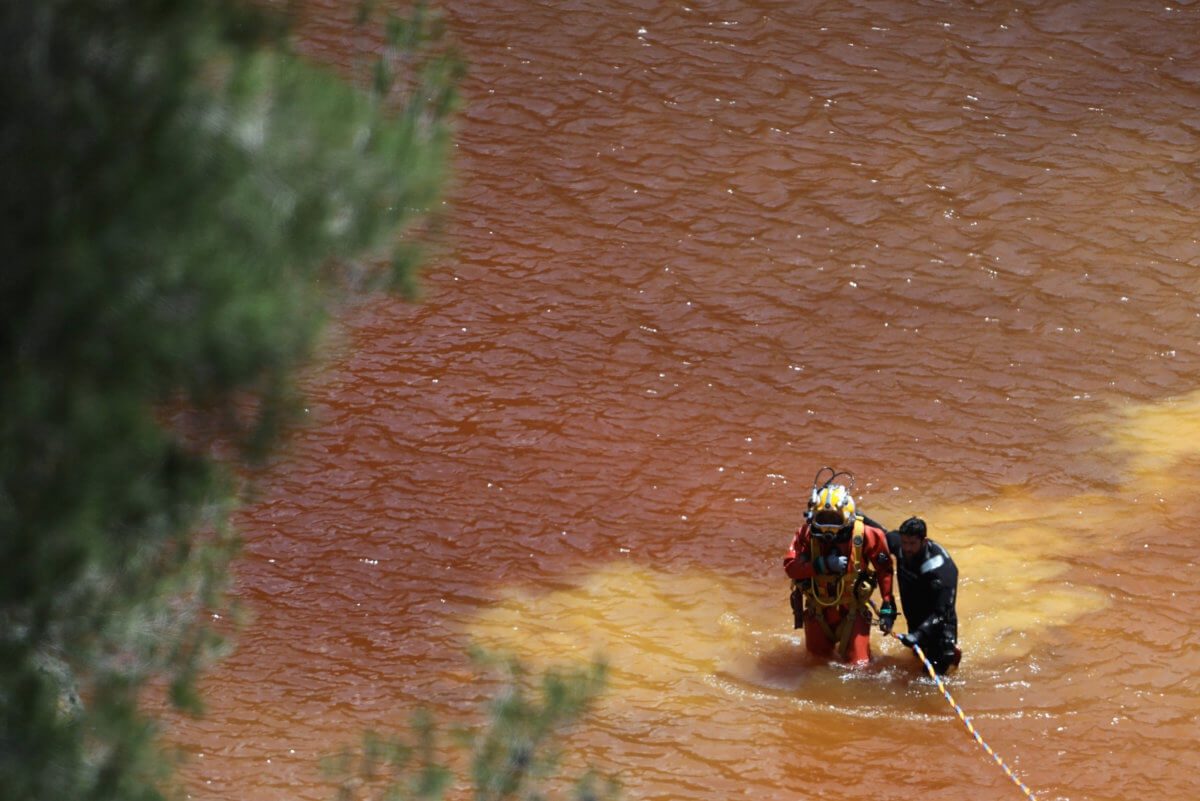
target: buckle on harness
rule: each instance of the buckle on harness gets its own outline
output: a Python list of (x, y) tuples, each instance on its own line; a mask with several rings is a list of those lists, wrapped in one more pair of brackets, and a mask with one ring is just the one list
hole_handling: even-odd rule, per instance
[(853, 591), (860, 604), (866, 604), (872, 594), (878, 583), (877, 575), (872, 570), (859, 570), (853, 586)]

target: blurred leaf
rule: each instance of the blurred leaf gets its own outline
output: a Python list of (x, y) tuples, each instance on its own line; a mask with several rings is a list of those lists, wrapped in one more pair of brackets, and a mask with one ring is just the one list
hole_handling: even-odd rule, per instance
[(375, 98), (290, 52), (290, 15), (238, 1), (42, 0), (0, 8), (0, 100), (0, 222), (8, 250), (0, 278), (0, 602), (0, 786), (11, 800), (159, 798), (166, 773), (150, 722), (141, 716), (143, 690), (154, 681), (183, 709), (201, 709), (195, 678), (228, 646), (211, 622), (229, 618), (227, 565), (239, 546), (226, 520), (241, 491), (233, 462), (260, 462), (303, 415), (295, 374), (313, 354), (331, 309), (355, 288), (345, 279), (350, 258), (380, 277), (365, 284), (412, 287), (418, 265), (397, 255), (401, 237), (413, 230), (436, 232), (449, 156), (459, 59), (428, 16), (409, 25), (411, 52), (387, 53), (388, 95)]
[[(485, 711), (486, 719), (481, 727), (451, 729), (450, 740), (460, 749), (467, 750), (472, 797), (480, 801), (552, 799), (548, 784), (557, 780), (556, 773), (561, 762), (560, 742), (568, 729), (581, 721), (605, 686), (606, 667), (600, 660), (583, 667), (547, 670), (531, 686), (524, 666), (512, 657), (486, 653), (472, 647), (470, 654), (482, 669), (502, 669), (506, 681)], [(411, 799), (442, 799), (454, 781), (454, 774), (439, 761), (433, 720), (426, 711), (420, 711), (411, 722), (413, 746), (399, 736), (383, 740), (387, 748), (415, 756), (414, 764), (393, 762), (391, 774), (364, 773), (363, 766), (376, 764), (383, 745), (377, 740), (365, 741), (356, 757), (359, 767), (355, 773), (354, 758), (339, 765), (337, 799), (357, 801), (375, 790), (380, 798)], [(615, 781), (590, 770), (573, 784), (572, 797), (581, 801), (617, 798), (619, 787)]]

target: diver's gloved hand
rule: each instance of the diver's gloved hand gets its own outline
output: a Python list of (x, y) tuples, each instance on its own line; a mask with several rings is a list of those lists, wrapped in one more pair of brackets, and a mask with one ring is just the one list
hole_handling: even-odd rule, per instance
[(848, 563), (848, 558), (840, 554), (831, 554), (826, 556), (818, 557), (814, 562), (814, 568), (817, 573), (828, 574), (841, 574), (845, 573)]
[(913, 633), (906, 633), (898, 636), (899, 641), (907, 647), (912, 648), (917, 644), (917, 636)]
[(890, 633), (897, 617), (897, 613), (894, 603), (886, 601), (881, 604), (879, 612), (880, 622), (880, 630), (885, 634)]

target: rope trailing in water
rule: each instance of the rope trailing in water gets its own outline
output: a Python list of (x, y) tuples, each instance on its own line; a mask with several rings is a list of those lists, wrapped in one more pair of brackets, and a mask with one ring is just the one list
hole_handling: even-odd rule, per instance
[[(949, 703), (974, 740), (981, 745), (996, 763), (1005, 773), (1022, 791), (1032, 801), (1036, 801), (1034, 794), (1024, 783), (1019, 780), (1013, 772), (995, 751), (988, 745), (977, 731), (967, 715), (949, 693), (942, 678), (938, 675), (933, 666), (919, 646), (914, 643), (911, 648), (923, 663), (928, 673), (934, 680), (938, 688)], [(900, 641), (900, 636), (892, 632), (887, 632), (890, 636)]]

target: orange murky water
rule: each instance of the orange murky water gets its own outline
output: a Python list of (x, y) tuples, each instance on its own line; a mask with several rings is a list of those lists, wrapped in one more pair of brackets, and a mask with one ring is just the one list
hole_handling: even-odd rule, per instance
[[(853, 470), (860, 509), (889, 526), (920, 513), (959, 563), (963, 666), (949, 687), (989, 743), (1043, 801), (1190, 800), (1200, 697), (1200, 639), (1193, 635), (1200, 444), (1200, 8), (1195, 3), (1085, 2), (948, 3), (918, 0), (855, 2), (539, 3), (451, 0), (447, 20), (471, 63), (459, 147), (450, 254), (429, 269), (420, 305), (381, 299), (342, 322), (353, 349), (335, 352), (311, 385), (313, 424), (264, 480), (262, 500), (244, 513), (239, 593), (256, 617), (235, 654), (205, 679), (210, 715), (172, 723), (171, 735), (193, 755), (185, 771), (192, 799), (327, 799), (315, 760), (367, 727), (401, 727), (419, 703), (460, 721), (488, 696), (462, 653), (468, 642), (517, 651), (538, 666), (605, 654), (613, 666), (611, 692), (571, 743), (570, 763), (617, 773), (629, 798), (704, 801), (734, 797), (800, 799), (860, 792), (881, 799), (1022, 798), (897, 645), (876, 640), (877, 664), (860, 673), (810, 662), (791, 624), (781, 560), (818, 467)], [(354, 48), (353, 2), (308, 2), (304, 45), (317, 58), (341, 64)]]

